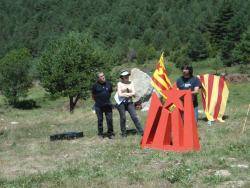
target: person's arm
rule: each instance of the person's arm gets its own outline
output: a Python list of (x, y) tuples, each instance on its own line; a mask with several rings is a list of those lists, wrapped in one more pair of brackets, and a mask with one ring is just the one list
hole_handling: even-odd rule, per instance
[(122, 88), (121, 84), (118, 83), (117, 86), (117, 91), (119, 96), (122, 97), (126, 97), (126, 98), (130, 97), (129, 93), (125, 92), (122, 92)]
[(196, 77), (196, 80), (194, 86), (194, 91), (192, 91), (192, 94), (198, 94), (199, 92), (199, 90), (201, 86), (200, 80)]
[(194, 91), (192, 91), (192, 94), (198, 94), (199, 92), (199, 87), (194, 87)]
[(135, 96), (135, 90), (133, 82), (131, 82), (131, 91), (128, 93), (130, 96), (131, 97)]
[(113, 91), (113, 87), (111, 83), (110, 84), (110, 93), (114, 92)]
[(92, 94), (92, 98), (95, 102), (95, 83), (92, 87), (91, 94)]
[(176, 85), (179, 90), (180, 88), (180, 78), (178, 78), (176, 82)]

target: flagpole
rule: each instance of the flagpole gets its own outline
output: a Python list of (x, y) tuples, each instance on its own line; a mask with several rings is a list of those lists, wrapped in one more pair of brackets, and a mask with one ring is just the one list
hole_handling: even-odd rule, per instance
[(250, 105), (249, 103), (248, 108), (247, 115), (246, 116), (242, 130), (241, 134), (243, 134), (245, 130), (246, 126), (247, 118), (249, 113)]

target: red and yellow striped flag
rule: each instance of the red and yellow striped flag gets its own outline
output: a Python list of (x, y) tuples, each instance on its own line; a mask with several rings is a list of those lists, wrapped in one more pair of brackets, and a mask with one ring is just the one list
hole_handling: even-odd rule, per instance
[(198, 76), (201, 82), (203, 88), (202, 91), (202, 101), (204, 110), (208, 120), (211, 121), (217, 120), (221, 122), (225, 122), (222, 119), (226, 108), (227, 98), (228, 100), (229, 91), (225, 81), (223, 77), (212, 75), (206, 74), (204, 75)]
[(163, 53), (162, 53), (160, 58), (157, 64), (156, 69), (152, 77), (152, 79), (151, 83), (154, 88), (166, 99), (167, 98), (165, 94), (164, 95), (164, 91), (168, 90), (172, 87), (171, 84), (171, 83), (167, 75), (167, 72), (165, 68), (164, 62), (164, 58)]

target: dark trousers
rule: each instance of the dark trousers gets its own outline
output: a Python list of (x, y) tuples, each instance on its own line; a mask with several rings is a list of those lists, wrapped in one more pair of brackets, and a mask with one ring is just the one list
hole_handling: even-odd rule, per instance
[(121, 103), (121, 104), (117, 106), (118, 112), (119, 110), (120, 118), (120, 126), (122, 135), (126, 135), (126, 111), (128, 111), (130, 115), (130, 116), (134, 123), (138, 132), (141, 134), (143, 134), (143, 130), (139, 120), (136, 113), (135, 107), (133, 103)]
[(111, 106), (107, 106), (101, 107), (95, 106), (95, 110), (98, 120), (98, 135), (103, 135), (103, 113), (105, 114), (106, 120), (108, 131), (107, 130), (108, 135), (112, 135), (114, 134), (113, 131), (113, 123), (112, 112), (112, 108)]

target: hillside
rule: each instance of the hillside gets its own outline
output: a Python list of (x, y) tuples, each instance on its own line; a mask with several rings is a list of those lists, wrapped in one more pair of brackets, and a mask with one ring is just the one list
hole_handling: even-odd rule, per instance
[(249, 25), (250, 16), (249, 12), (250, 2), (243, 0), (234, 1), (226, 0), (213, 1), (179, 0), (144, 0), (140, 1), (130, 0), (107, 1), (87, 0), (83, 1), (79, 0), (72, 1), (62, 0), (19, 0), (13, 1), (1, 0), (0, 5), (0, 44), (0, 57), (2, 57), (11, 50), (25, 47), (29, 49), (34, 57), (39, 57), (47, 47), (49, 43), (72, 31), (87, 33), (91, 34), (95, 39), (103, 43), (106, 48), (110, 49), (110, 54), (117, 58), (117, 62), (122, 61), (129, 53), (133, 48), (137, 54), (137, 62), (142, 63), (146, 60), (158, 57), (158, 52), (165, 51), (175, 63), (180, 63), (188, 58), (195, 60), (205, 59), (209, 57), (214, 57), (222, 50), (221, 56), (227, 66), (238, 61), (237, 58), (227, 57), (224, 51), (231, 52), (240, 41), (242, 34), (246, 32)]

